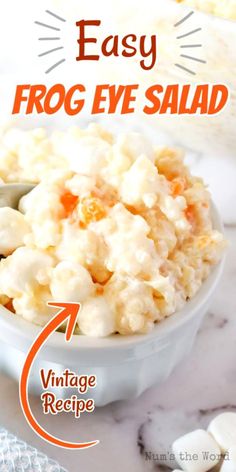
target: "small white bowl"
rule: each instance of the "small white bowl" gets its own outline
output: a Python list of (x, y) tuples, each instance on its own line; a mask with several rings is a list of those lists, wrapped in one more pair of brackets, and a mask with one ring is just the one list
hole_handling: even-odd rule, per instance
[[(163, 382), (170, 374), (178, 363), (188, 354), (193, 344), (197, 332), (211, 301), (222, 272), (224, 261), (223, 259), (212, 271), (210, 275), (194, 298), (186, 304), (182, 310), (157, 324), (151, 333), (144, 335), (125, 336), (115, 335), (105, 338), (91, 338), (84, 336), (74, 336), (70, 343), (66, 343), (63, 333), (55, 332), (40, 352), (32, 368), (30, 380), (30, 391), (41, 395), (42, 391), (39, 375), (40, 368), (53, 369), (59, 375), (67, 368), (78, 374), (97, 375), (98, 386), (89, 392), (88, 396), (94, 398), (96, 406), (103, 406), (113, 401), (133, 398), (138, 396), (154, 384)], [(33, 341), (42, 329), (9, 312), (6, 308), (0, 305), (0, 367), (8, 374), (18, 380), (28, 351)], [(213, 208), (213, 215), (214, 227), (222, 232), (222, 226), (217, 210)], [(68, 397), (68, 389), (57, 389), (57, 394), (64, 398)]]

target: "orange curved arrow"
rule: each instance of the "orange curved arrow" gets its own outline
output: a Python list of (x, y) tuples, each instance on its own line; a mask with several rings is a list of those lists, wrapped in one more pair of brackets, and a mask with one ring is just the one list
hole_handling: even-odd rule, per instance
[(19, 390), (22, 409), (27, 421), (33, 430), (41, 437), (48, 442), (60, 447), (70, 449), (82, 449), (92, 447), (100, 442), (97, 440), (85, 443), (76, 443), (64, 441), (52, 435), (39, 425), (30, 408), (28, 396), (28, 381), (32, 365), (39, 351), (53, 332), (68, 318), (66, 330), (66, 342), (69, 342), (73, 334), (80, 305), (79, 303), (64, 303), (48, 302), (48, 305), (60, 308), (60, 311), (49, 321), (32, 345), (29, 351), (22, 371)]

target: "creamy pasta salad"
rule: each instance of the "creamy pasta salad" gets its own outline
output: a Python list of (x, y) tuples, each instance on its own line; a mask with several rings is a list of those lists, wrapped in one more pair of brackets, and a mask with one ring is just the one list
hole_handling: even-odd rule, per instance
[(220, 260), (225, 244), (222, 234), (212, 228), (210, 196), (201, 179), (192, 176), (183, 161), (181, 150), (166, 148), (156, 148), (144, 137), (136, 133), (115, 137), (97, 125), (91, 125), (85, 130), (74, 128), (64, 132), (55, 132), (49, 138), (43, 130), (23, 131), (11, 129), (1, 137), (0, 176), (4, 182), (21, 181), (30, 181), (38, 184), (30, 193), (21, 199), (18, 211), (8, 207), (0, 208), (0, 253), (3, 257), (0, 263), (0, 302), (15, 313), (36, 324), (43, 325), (52, 317), (52, 309), (47, 307), (46, 302), (51, 300), (75, 302), (81, 302), (82, 308), (78, 316), (77, 332), (85, 335), (98, 337), (118, 333), (125, 335), (149, 332), (156, 323), (178, 311), (195, 295), (215, 264)]
[(179, 3), (182, 3), (186, 5), (190, 6), (203, 11), (207, 13), (213, 14), (227, 19), (236, 20), (236, 0), (175, 0)]

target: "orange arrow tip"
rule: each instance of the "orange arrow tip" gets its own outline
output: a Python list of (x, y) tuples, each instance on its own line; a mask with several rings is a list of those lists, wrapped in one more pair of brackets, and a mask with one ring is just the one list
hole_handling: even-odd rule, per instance
[(72, 310), (73, 312), (76, 310), (78, 312), (80, 308), (81, 304), (78, 302), (64, 302), (48, 301), (47, 304), (48, 306), (52, 306), (66, 310), (68, 313), (68, 317)]
[(58, 316), (60, 316), (60, 325), (64, 323), (67, 318), (68, 318), (68, 320), (66, 330), (66, 341), (69, 342), (74, 332), (75, 327), (77, 320), (78, 313), (82, 305), (78, 302), (58, 302), (50, 301), (46, 303), (48, 304), (46, 305), (54, 307), (59, 308), (62, 308), (61, 309)]

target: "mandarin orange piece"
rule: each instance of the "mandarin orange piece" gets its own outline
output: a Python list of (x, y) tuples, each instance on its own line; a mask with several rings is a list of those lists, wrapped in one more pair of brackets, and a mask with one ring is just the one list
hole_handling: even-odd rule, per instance
[(87, 225), (92, 222), (98, 221), (105, 217), (106, 213), (105, 209), (101, 202), (101, 200), (95, 197), (86, 197), (81, 201), (80, 208), (80, 217), (83, 224)]
[(60, 200), (63, 206), (65, 211), (65, 215), (68, 216), (72, 213), (76, 206), (79, 200), (78, 196), (73, 195), (71, 192), (67, 191), (61, 195)]
[(188, 205), (186, 209), (185, 210), (185, 215), (187, 219), (191, 225), (194, 225), (196, 218), (195, 213), (195, 209), (194, 205)]
[(176, 197), (182, 194), (186, 188), (186, 179), (183, 177), (176, 177), (171, 181), (170, 186), (171, 193), (173, 197)]

